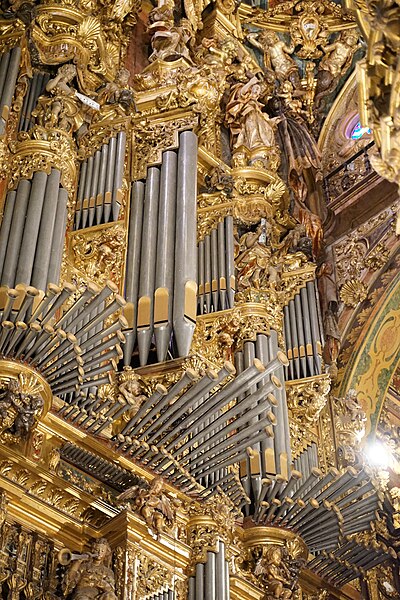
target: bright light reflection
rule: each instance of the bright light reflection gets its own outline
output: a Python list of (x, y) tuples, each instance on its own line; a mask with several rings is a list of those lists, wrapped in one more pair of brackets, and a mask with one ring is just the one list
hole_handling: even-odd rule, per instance
[(390, 466), (392, 462), (392, 458), (391, 453), (385, 444), (376, 439), (375, 441), (365, 447), (365, 453), (367, 458), (370, 465), (379, 467), (386, 468)]

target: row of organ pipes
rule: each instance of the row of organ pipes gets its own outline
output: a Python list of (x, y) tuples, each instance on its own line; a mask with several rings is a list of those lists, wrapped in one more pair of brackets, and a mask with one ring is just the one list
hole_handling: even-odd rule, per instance
[(314, 281), (308, 281), (295, 295), (284, 308), (284, 332), (286, 349), (289, 363), (286, 369), (286, 380), (292, 380), (299, 379), (321, 374), (322, 365), (321, 358), (323, 339), (323, 333), (321, 319), (319, 313), (317, 288)]
[(118, 220), (122, 201), (122, 188), (126, 148), (126, 132), (122, 131), (115, 136), (111, 137), (108, 143), (104, 143), (94, 154), (81, 163), (76, 205), (74, 229), (77, 230)]
[(216, 227), (212, 228), (210, 233), (205, 235), (203, 240), (199, 241), (197, 250), (198, 254), (198, 314), (205, 314), (234, 307), (235, 281), (234, 244), (233, 216), (226, 216)]
[(218, 545), (217, 552), (207, 551), (207, 554), (205, 563), (197, 563), (194, 575), (189, 578), (188, 600), (209, 600), (217, 598), (220, 600), (230, 600), (229, 581), (229, 565), (226, 559), (225, 552), (225, 544), (219, 540)]
[(197, 262), (196, 247), (197, 155), (197, 136), (191, 131), (184, 131), (179, 136), (179, 146), (177, 151), (167, 151), (163, 153), (161, 166), (148, 167), (146, 181), (137, 181), (132, 184), (125, 290), (126, 299), (133, 305), (132, 328), (126, 332), (127, 342), (124, 348), (124, 363), (129, 366), (136, 343), (138, 350), (140, 365), (147, 365), (151, 345), (154, 336), (158, 363), (166, 360), (167, 356), (178, 357), (188, 356), (195, 326), (197, 289), (196, 278)]
[(55, 283), (59, 281), (67, 217), (68, 192), (60, 184), (61, 174), (59, 170), (53, 168), (49, 174), (43, 171), (36, 171), (31, 180), (20, 178), (15, 190), (9, 191), (6, 197), (0, 232), (0, 285), (12, 287), (18, 284), (31, 285), (44, 291), (48, 283)]

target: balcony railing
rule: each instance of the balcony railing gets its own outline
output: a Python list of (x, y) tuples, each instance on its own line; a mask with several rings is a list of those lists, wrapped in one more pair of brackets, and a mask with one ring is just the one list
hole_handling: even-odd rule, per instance
[(370, 163), (369, 154), (370, 149), (374, 146), (374, 141), (372, 141), (346, 161), (326, 176), (323, 180), (324, 194), (328, 205), (343, 193), (351, 189), (357, 184), (365, 179), (373, 170)]

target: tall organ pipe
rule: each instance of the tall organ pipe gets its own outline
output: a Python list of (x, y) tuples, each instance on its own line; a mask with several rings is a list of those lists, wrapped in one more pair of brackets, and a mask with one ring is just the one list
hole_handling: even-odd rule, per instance
[(234, 304), (235, 286), (235, 275), (234, 252), (234, 243), (233, 220), (233, 216), (226, 216), (225, 219), (225, 234), (226, 238), (225, 242), (226, 254), (226, 270), (227, 284), (228, 304), (228, 308), (233, 308)]
[(154, 322), (158, 362), (165, 361), (172, 332), (173, 287), (174, 281), (173, 260), (175, 244), (176, 195), (177, 175), (177, 154), (173, 151), (166, 151), (163, 155), (160, 186), (159, 203), (156, 272), (154, 308)]
[(106, 175), (106, 179), (104, 201), (104, 221), (109, 222), (111, 211), (111, 205), (113, 192), (114, 174), (115, 169), (116, 149), (116, 138), (114, 137), (110, 139), (109, 144), (108, 158)]
[(4, 208), (3, 216), (1, 224), (0, 233), (0, 277), (3, 270), (3, 268), (10, 231), (13, 215), (15, 205), (16, 191), (10, 191), (7, 195)]
[(2, 97), (4, 89), (7, 74), (8, 68), (10, 61), (10, 55), (11, 55), (10, 51), (9, 51), (2, 54), (0, 64), (0, 102)]
[(5, 132), (5, 125), (7, 120), (11, 103), (13, 97), (18, 74), (21, 55), (21, 49), (19, 46), (12, 49), (6, 74), (6, 78), (3, 87), (0, 103), (1, 116), (0, 123), (0, 136)]
[(185, 131), (180, 134), (180, 142), (178, 158), (176, 221), (176, 238), (178, 242), (175, 249), (174, 289), (173, 316), (173, 323), (175, 340), (179, 357), (188, 355), (195, 327), (197, 295), (196, 275), (197, 265), (196, 238), (197, 163), (197, 136), (191, 131)]
[(15, 280), (15, 275), (18, 262), (18, 257), (25, 224), (26, 215), (31, 188), (31, 182), (25, 179), (21, 179), (18, 185), (10, 231), (1, 279), (1, 285), (6, 285), (9, 287), (13, 287)]
[(107, 166), (108, 160), (108, 144), (103, 144), (101, 151), (101, 157), (99, 177), (98, 188), (96, 196), (96, 223), (100, 224), (102, 219), (103, 213), (103, 207), (105, 191), (106, 179)]
[(139, 351), (139, 360), (141, 365), (146, 365), (149, 353), (154, 327), (154, 297), (156, 254), (157, 248), (154, 242), (154, 224), (157, 223), (158, 211), (158, 200), (160, 180), (160, 170), (157, 166), (148, 168), (145, 193), (142, 236), (142, 248), (140, 264), (139, 294), (137, 328), (137, 336)]
[(124, 362), (125, 366), (130, 364), (132, 354), (136, 338), (137, 312), (137, 304), (139, 289), (139, 277), (143, 218), (144, 192), (145, 184), (141, 181), (137, 181), (132, 184), (130, 215), (128, 243), (126, 278), (126, 288), (125, 293), (127, 301), (133, 304), (134, 310), (132, 329), (126, 332), (126, 342), (124, 346)]
[(117, 220), (119, 215), (122, 201), (122, 187), (124, 167), (126, 139), (126, 133), (122, 131), (117, 134), (116, 148), (115, 169), (113, 183), (112, 206), (112, 212), (113, 220)]
[(66, 225), (67, 225), (67, 216), (68, 194), (67, 190), (63, 188), (60, 188), (58, 194), (57, 208), (52, 240), (48, 274), (48, 283), (58, 283), (60, 278), (61, 264), (64, 245)]
[(47, 181), (45, 194), (35, 256), (32, 276), (30, 284), (38, 289), (43, 290), (46, 288), (52, 245), (48, 240), (53, 240), (53, 236), (57, 207), (58, 192), (61, 174), (58, 169), (52, 169)]
[(31, 189), (23, 235), (18, 260), (18, 266), (16, 276), (16, 283), (22, 283), (29, 284), (31, 277), (35, 255), (35, 251), (41, 219), (45, 193), (47, 182), (47, 173), (39, 171), (34, 174)]
[(91, 227), (94, 221), (96, 208), (96, 197), (98, 185), (101, 156), (101, 151), (97, 150), (94, 156), (93, 169), (91, 182), (90, 187), (90, 191), (88, 213), (88, 226)]

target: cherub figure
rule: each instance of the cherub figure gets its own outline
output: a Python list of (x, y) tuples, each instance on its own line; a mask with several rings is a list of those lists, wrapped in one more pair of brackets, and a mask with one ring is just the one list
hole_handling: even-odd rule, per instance
[(348, 32), (343, 32), (339, 38), (333, 43), (328, 45), (323, 48), (325, 54), (320, 63), (318, 70), (317, 80), (314, 103), (317, 111), (320, 106), (322, 98), (331, 93), (335, 88), (340, 78), (347, 70), (350, 66), (354, 54), (358, 48), (358, 37), (353, 31)]
[(256, 576), (260, 576), (266, 587), (266, 593), (263, 600), (281, 599), (286, 600), (292, 597), (293, 593), (289, 586), (292, 579), (290, 572), (284, 562), (282, 549), (276, 545), (269, 548), (263, 548), (262, 555), (257, 564), (254, 572)]
[(260, 49), (264, 52), (264, 58), (266, 67), (271, 66), (279, 82), (283, 82), (289, 80), (293, 85), (295, 89), (300, 89), (300, 79), (297, 65), (295, 61), (290, 55), (293, 54), (295, 48), (293, 44), (289, 46), (278, 37), (277, 33), (270, 31), (263, 31), (261, 32), (252, 32), (247, 35), (247, 40), (254, 46)]
[(55, 127), (69, 132), (73, 132), (77, 131), (84, 121), (76, 95), (76, 90), (70, 84), (78, 72), (74, 64), (66, 64), (59, 67), (55, 77), (49, 80), (46, 86), (46, 92), (50, 95), (43, 95), (39, 97), (37, 106), (32, 114), (37, 124), (45, 128), (50, 128)]
[(133, 486), (121, 494), (117, 498), (118, 501), (132, 500), (130, 504), (132, 509), (143, 517), (148, 526), (159, 535), (162, 533), (172, 533), (174, 528), (177, 510), (180, 505), (180, 501), (175, 498), (170, 498), (163, 493), (164, 482), (160, 477), (156, 477), (151, 483), (149, 489), (144, 489), (137, 486)]
[(130, 419), (135, 415), (143, 403), (147, 398), (142, 392), (140, 384), (131, 367), (124, 367), (124, 370), (120, 377), (120, 382), (118, 386), (118, 401), (129, 404), (131, 407), (128, 414)]
[(108, 104), (121, 109), (120, 111), (124, 116), (126, 111), (128, 111), (134, 104), (133, 93), (128, 84), (130, 73), (127, 69), (121, 68), (117, 73), (115, 81), (109, 82), (100, 88), (98, 92), (97, 100), (101, 106)]
[(15, 396), (21, 392), (20, 384), (18, 379), (10, 379), (9, 384), (0, 391), (0, 416), (2, 420), (6, 419), (8, 411), (14, 404)]

